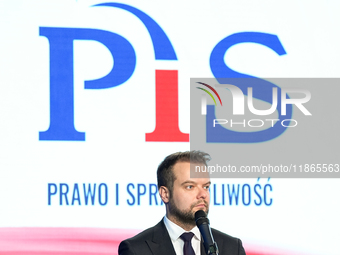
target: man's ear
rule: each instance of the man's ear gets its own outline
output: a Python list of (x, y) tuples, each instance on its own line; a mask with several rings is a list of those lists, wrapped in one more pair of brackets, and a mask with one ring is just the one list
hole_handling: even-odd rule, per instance
[(170, 198), (170, 194), (168, 188), (164, 186), (161, 186), (159, 189), (159, 193), (162, 200), (166, 205), (168, 203)]

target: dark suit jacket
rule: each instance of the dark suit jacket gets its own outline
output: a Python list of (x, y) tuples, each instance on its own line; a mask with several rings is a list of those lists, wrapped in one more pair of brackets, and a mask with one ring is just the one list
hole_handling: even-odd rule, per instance
[[(175, 251), (169, 235), (164, 223), (162, 219), (157, 225), (144, 231), (137, 235), (129, 239), (125, 240), (120, 243), (118, 251), (119, 255), (175, 255)], [(217, 244), (219, 251), (219, 255), (245, 255), (245, 253), (241, 240), (230, 236), (223, 233), (215, 229), (211, 229), (214, 239)], [(201, 254), (206, 255), (204, 247), (202, 241), (201, 246)]]

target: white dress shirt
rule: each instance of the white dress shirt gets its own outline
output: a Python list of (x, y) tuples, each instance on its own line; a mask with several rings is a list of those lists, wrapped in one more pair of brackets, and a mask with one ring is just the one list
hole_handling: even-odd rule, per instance
[(184, 242), (180, 237), (183, 233), (187, 232), (191, 232), (195, 234), (194, 235), (191, 241), (193, 249), (196, 255), (199, 255), (201, 251), (201, 235), (199, 230), (196, 225), (192, 230), (188, 231), (185, 230), (176, 224), (171, 221), (165, 216), (164, 217), (164, 223), (171, 239), (174, 248), (176, 253), (176, 255), (183, 255), (183, 250)]

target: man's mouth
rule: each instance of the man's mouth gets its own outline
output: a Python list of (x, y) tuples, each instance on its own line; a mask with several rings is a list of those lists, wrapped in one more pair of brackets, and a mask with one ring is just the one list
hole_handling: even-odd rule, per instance
[(206, 205), (204, 204), (199, 204), (195, 206), (198, 207), (204, 207), (205, 209)]
[(206, 202), (199, 202), (195, 204), (194, 203), (193, 209), (194, 207), (203, 208), (207, 208), (208, 206)]

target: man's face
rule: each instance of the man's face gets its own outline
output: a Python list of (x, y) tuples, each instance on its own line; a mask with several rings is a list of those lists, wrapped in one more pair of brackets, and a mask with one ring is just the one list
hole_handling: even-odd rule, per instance
[(210, 200), (209, 191), (210, 182), (210, 178), (206, 177), (207, 178), (190, 178), (190, 162), (177, 162), (173, 168), (173, 172), (176, 178), (173, 185), (173, 189), (169, 201), (169, 214), (177, 220), (185, 224), (195, 224), (195, 212), (199, 210), (203, 210), (208, 214)]

